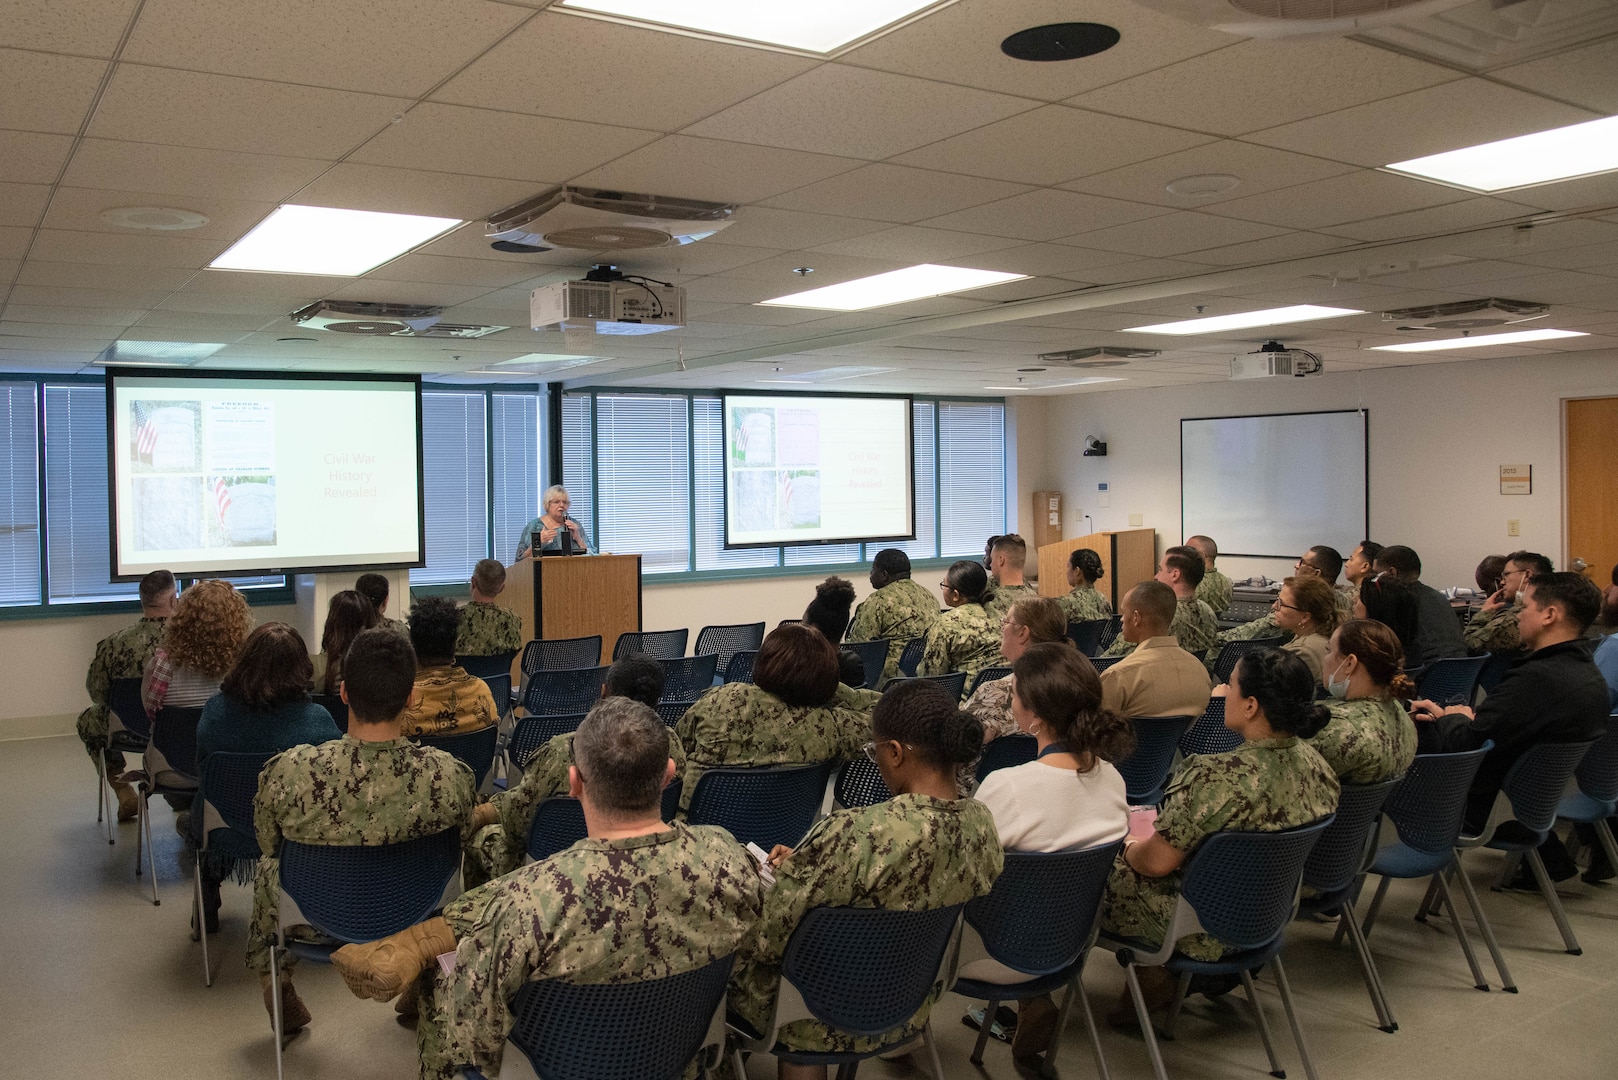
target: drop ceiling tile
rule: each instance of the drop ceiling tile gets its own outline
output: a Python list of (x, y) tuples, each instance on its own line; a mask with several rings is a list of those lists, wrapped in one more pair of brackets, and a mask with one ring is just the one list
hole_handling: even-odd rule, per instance
[(1618, 275), (1618, 242), (1608, 242), (1552, 251), (1537, 251), (1530, 244), (1527, 250), (1513, 257), (1514, 262), (1557, 269), (1574, 269), (1605, 275)]
[(73, 136), (55, 134), (0, 130), (0, 181), (18, 183), (36, 183), (47, 184), (55, 182), (73, 146)]
[(87, 232), (101, 232), (117, 235), (163, 235), (233, 242), (275, 209), (275, 203), (191, 196), (185, 199), (185, 208), (205, 215), (209, 220), (199, 228), (178, 231), (142, 230), (119, 226), (102, 220), (100, 216), (103, 211), (114, 208), (168, 206), (174, 201), (171, 196), (150, 192), (85, 188), (62, 185), (57, 188), (44, 222), (45, 227)]
[(28, 250), (28, 246), (34, 232), (30, 228), (15, 226), (0, 226), (0, 258), (13, 259), (21, 259)]
[(151, 307), (165, 299), (168, 294), (165, 290), (116, 290), (46, 286), (18, 284), (12, 290), (8, 303), (22, 305), (41, 305), (58, 307), (130, 309)]
[(676, 277), (684, 275), (698, 276), (726, 272), (791, 254), (778, 248), (701, 242), (694, 244), (632, 252), (617, 252), (611, 260), (629, 272), (659, 276)]
[(259, 0), (253, 4), (199, 3), (194, 0), (147, 0), (121, 58), (128, 62), (410, 98), (421, 95), (489, 47), (531, 13), (483, 0), (416, 0), (379, 6), (370, 0)]
[[(773, 290), (768, 296), (774, 296), (821, 287), (902, 268), (908, 264), (901, 260), (884, 260), (808, 251), (795, 251), (756, 261), (724, 272), (721, 276), (765, 283)], [(811, 275), (799, 275), (793, 271), (802, 267), (814, 268)]]
[[(237, 297), (290, 298), (305, 296), (318, 298), (357, 279), (351, 277), (270, 273), (210, 269), (196, 275), (178, 295), (197, 294), (228, 295)], [(233, 308), (222, 308), (218, 310), (238, 310)]]
[(108, 326), (125, 327), (131, 325), (143, 315), (145, 309), (139, 308), (120, 309), (8, 304), (5, 310), (7, 318), (23, 322), (48, 323), (71, 327), (103, 327)]
[(688, 134), (829, 154), (879, 160), (1026, 110), (1033, 104), (1027, 100), (915, 78), (828, 63), (753, 96), (687, 128)]
[(1115, 250), (1143, 256), (1172, 256), (1275, 236), (1285, 231), (1278, 227), (1182, 210), (1168, 215), (1083, 233), (1073, 239), (1086, 247)]
[(666, 137), (574, 179), (580, 185), (707, 200), (750, 203), (857, 168), (865, 163), (849, 158), (677, 135)]
[(1109, 113), (1231, 136), (1279, 125), (1460, 78), (1458, 72), (1341, 37), (1303, 41), (1250, 40), (1189, 59), (1071, 98), (1068, 103)]
[(1495, 70), (1490, 73), (1494, 79), (1607, 114), (1618, 114), (1618, 81), (1612, 77), (1618, 69), (1618, 38), (1609, 38), (1581, 48), (1561, 51), (1555, 54), (1525, 63)]
[(150, 265), (169, 267), (200, 268), (219, 255), (228, 245), (218, 240), (190, 238), (182, 234), (110, 234), (51, 229), (41, 229), (31, 253), (32, 257), (53, 261), (131, 266)]
[(991, 234), (1029, 241), (1050, 240), (1100, 228), (1166, 215), (1162, 208), (1051, 189), (1043, 189), (927, 220), (925, 224), (930, 227)]
[(796, 250), (829, 244), (852, 237), (877, 231), (880, 227), (871, 222), (819, 214), (810, 214), (759, 207), (750, 207), (737, 216), (736, 223), (703, 242), (718, 245), (736, 244), (746, 246)]
[(1465, 200), (1470, 194), (1461, 190), (1375, 170), (1362, 170), (1226, 202), (1208, 208), (1207, 213), (1296, 228), (1317, 228)]
[(905, 224), (1026, 192), (1027, 186), (947, 172), (904, 167), (892, 164), (870, 165), (773, 197), (763, 205), (810, 212), (835, 213)]
[(22, 49), (107, 58), (114, 54), (130, 17), (140, 0), (0, 0), (0, 21), (7, 44)]
[[(289, 285), (288, 295), (278, 295), (195, 292), (188, 289), (175, 293), (159, 305), (157, 309), (202, 313), (237, 314), (258, 316), (265, 320), (288, 314), (325, 294), (325, 290), (312, 290), (302, 293), (294, 292)], [(203, 277), (214, 277), (210, 274)]]
[(1249, 134), (1247, 141), (1372, 167), (1594, 119), (1596, 114), (1478, 78), (1467, 78)]
[[(727, 324), (750, 327), (779, 327), (811, 322), (826, 315), (823, 311), (816, 310), (758, 306), (752, 303), (737, 303), (706, 317), (704, 322), (710, 324)], [(743, 348), (748, 346), (738, 343), (727, 347)]]
[(707, 303), (749, 305), (802, 290), (808, 283), (798, 281), (771, 283), (716, 275), (691, 280), (684, 284), (688, 299)]
[(1193, 255), (1196, 261), (1219, 266), (1229, 266), (1268, 263), (1273, 261), (1298, 258), (1349, 246), (1342, 238), (1310, 232), (1294, 232), (1263, 239), (1201, 250)]
[(7, 318), (0, 321), (0, 339), (13, 338), (20, 342), (32, 339), (51, 339), (51, 348), (60, 343), (63, 348), (75, 347), (77, 343), (87, 344), (97, 340), (109, 340), (116, 337), (125, 327), (127, 323), (101, 323), (95, 324), (72, 322), (68, 323), (27, 321), (13, 316), (8, 312)]
[(396, 282), (418, 282), (482, 287), (482, 291), (506, 287), (533, 277), (539, 272), (528, 263), (495, 259), (454, 258), (416, 252), (401, 257), (383, 265), (366, 276)]
[(1086, 269), (1129, 261), (1133, 256), (1116, 252), (1091, 250), (1060, 244), (1046, 244), (1020, 245), (965, 257), (960, 262), (976, 268), (1034, 275), (1079, 274)]
[(813, 59), (576, 16), (552, 9), (512, 33), (433, 94), (433, 101), (672, 132), (816, 66)]
[(1533, 213), (1532, 208), (1494, 198), (1473, 197), (1439, 206), (1337, 225), (1325, 226), (1322, 231), (1363, 241), (1379, 241), (1462, 230), (1494, 222), (1503, 222), (1521, 218)]
[(153, 309), (145, 314), (136, 325), (144, 330), (160, 329), (180, 330), (206, 337), (211, 332), (235, 337), (258, 330), (265, 322), (265, 318), (248, 315), (226, 315), (185, 312), (162, 309)]
[(310, 205), (459, 218), (466, 220), (485, 219), (495, 211), (535, 195), (540, 190), (533, 182), (379, 166), (347, 161), (335, 165), (297, 193), (297, 202)]
[(489, 292), (488, 287), (364, 278), (341, 287), (326, 294), (329, 298), (377, 302), (446, 306), (473, 301)]
[(1093, 284), (1113, 284), (1169, 278), (1210, 271), (1207, 266), (1181, 260), (1158, 258), (1145, 258), (1100, 267), (1083, 269), (1074, 274), (1057, 275)]
[(51, 190), (48, 185), (39, 184), (0, 183), (0, 226), (23, 227), (30, 228), (38, 224), (44, 212)]
[(902, 261), (908, 264), (923, 262), (948, 262), (967, 256), (1004, 247), (1004, 238), (908, 225), (868, 233), (849, 239), (817, 246), (815, 250), (836, 254)]
[(282, 202), (331, 166), (329, 162), (303, 157), (289, 157), (87, 138), (80, 143), (64, 175), (63, 183), (79, 187), (112, 190), (134, 190), (186, 197), (217, 198)]
[(1499, 193), (1500, 197), (1519, 203), (1550, 210), (1581, 210), (1587, 208), (1604, 208), (1618, 204), (1618, 173), (1608, 173)]
[(106, 61), (12, 49), (0, 49), (0, 128), (71, 134), (79, 130), (108, 66)]
[[(1223, 140), (1071, 181), (1060, 186), (1074, 191), (1186, 209), (1203, 207), (1350, 172), (1353, 167), (1337, 162), (1232, 140)], [(1229, 192), (1210, 196), (1179, 196), (1165, 190), (1169, 182), (1186, 176), (1220, 174), (1238, 177), (1239, 185)]]

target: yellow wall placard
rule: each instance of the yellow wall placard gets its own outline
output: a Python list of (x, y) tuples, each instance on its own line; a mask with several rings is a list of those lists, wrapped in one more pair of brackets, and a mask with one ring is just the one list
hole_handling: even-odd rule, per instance
[(1521, 464), (1519, 465), (1501, 465), (1499, 473), (1500, 493), (1504, 495), (1531, 495), (1531, 465)]

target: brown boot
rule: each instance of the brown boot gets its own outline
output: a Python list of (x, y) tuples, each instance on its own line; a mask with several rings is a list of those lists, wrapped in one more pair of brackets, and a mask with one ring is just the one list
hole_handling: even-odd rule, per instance
[[(283, 1034), (291, 1034), (307, 1026), (312, 1020), (311, 1014), (294, 989), (289, 972), (282, 971), (280, 979), (282, 1030)], [(261, 976), (261, 983), (264, 1003), (273, 1023), (274, 1015), (274, 1005), (273, 988), (270, 975), (266, 974)]]
[[(1173, 1002), (1178, 986), (1178, 978), (1163, 967), (1137, 967), (1136, 972), (1148, 1014), (1166, 1007)], [(1118, 1001), (1107, 1015), (1106, 1020), (1110, 1025), (1120, 1028), (1133, 1028), (1139, 1025), (1132, 996), (1126, 983)]]
[(417, 979), (422, 971), (440, 954), (456, 950), (457, 941), (447, 922), (440, 916), (375, 942), (345, 945), (332, 954), (332, 962), (351, 991), (358, 997), (388, 1002)]
[(114, 781), (111, 785), (112, 790), (117, 799), (117, 821), (122, 822), (134, 820), (138, 815), (138, 796), (132, 786), (121, 781)]

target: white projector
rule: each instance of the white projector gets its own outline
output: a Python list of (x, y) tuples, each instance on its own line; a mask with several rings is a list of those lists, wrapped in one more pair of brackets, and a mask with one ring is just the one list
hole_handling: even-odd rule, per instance
[(1323, 368), (1321, 358), (1316, 354), (1299, 349), (1287, 349), (1278, 342), (1272, 341), (1267, 343), (1258, 351), (1233, 357), (1231, 361), (1231, 380), (1239, 380), (1283, 376), (1301, 377), (1320, 374)]
[(629, 335), (648, 334), (681, 328), (684, 324), (684, 290), (679, 287), (647, 282), (581, 280), (557, 283), (534, 290), (531, 295), (531, 328), (535, 330), (592, 329), (602, 335)]

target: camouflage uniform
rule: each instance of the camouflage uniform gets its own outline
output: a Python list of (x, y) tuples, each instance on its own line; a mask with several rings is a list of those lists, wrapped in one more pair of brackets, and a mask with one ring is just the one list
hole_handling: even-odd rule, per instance
[(983, 724), (986, 736), (996, 737), (1016, 733), (1018, 729), (1011, 712), (1012, 682), (1011, 675), (982, 683), (970, 696), (963, 707)]
[(1417, 750), (1417, 733), (1413, 721), (1400, 705), (1388, 696), (1329, 702), (1332, 720), (1307, 742), (1321, 755), (1343, 783), (1364, 784), (1376, 783), (1403, 775), (1412, 762)]
[[(1198, 656), (1207, 652), (1218, 638), (1217, 620), (1210, 606), (1194, 596), (1187, 598), (1179, 598), (1174, 616), (1169, 629), (1169, 635), (1174, 637), (1181, 648)], [(1101, 655), (1105, 657), (1129, 655), (1136, 648), (1136, 643), (1126, 641), (1120, 633)]]
[[(1337, 778), (1319, 753), (1293, 735), (1249, 742), (1231, 752), (1188, 757), (1167, 787), (1155, 828), (1159, 836), (1189, 857), (1205, 838), (1218, 831), (1277, 831), (1313, 822), (1335, 811), (1340, 788)], [(1161, 944), (1177, 902), (1183, 869), (1158, 878), (1145, 878), (1127, 863), (1121, 852), (1109, 877), (1101, 926), (1111, 934)], [(1198, 933), (1179, 939), (1178, 950), (1194, 960), (1218, 960), (1227, 948), (1206, 934)]]
[(1522, 606), (1522, 599), (1518, 599), (1492, 611), (1481, 609), (1473, 614), (1463, 633), (1465, 644), (1474, 653), (1503, 653), (1520, 651), (1522, 647), (1517, 624), (1517, 615)]
[(1000, 651), (1000, 616), (993, 615), (981, 604), (965, 603), (942, 614), (927, 634), (927, 642), (923, 657), (917, 668), (917, 675), (933, 675), (961, 671), (968, 673), (968, 683), (983, 667), (1004, 665), (1004, 658)]
[(1346, 583), (1339, 585), (1334, 585), (1334, 589), (1340, 624), (1353, 618), (1353, 605), (1359, 594), (1359, 586), (1352, 583)]
[(321, 845), (380, 845), (410, 840), (459, 826), (463, 841), (470, 835), (475, 788), (472, 770), (445, 752), (416, 745), (403, 738), (382, 742), (364, 742), (347, 735), (331, 742), (295, 747), (272, 758), (262, 771), (254, 804), (254, 824), (261, 853), (255, 873), (253, 910), (248, 935), (247, 966), (263, 975), (269, 972), (269, 945), (276, 932), (280, 849), (282, 839)]
[(1056, 602), (1061, 606), (1069, 623), (1109, 618), (1113, 613), (1110, 601), (1092, 585), (1078, 586), (1061, 597), (1056, 598)]
[(434, 736), (468, 732), (482, 729), (498, 722), (499, 710), (486, 683), (454, 664), (422, 668), (417, 673), (414, 687), (421, 697), (408, 707), (400, 720), (401, 734), (408, 736)]
[(1231, 579), (1216, 569), (1210, 568), (1205, 571), (1203, 579), (1196, 588), (1196, 597), (1204, 602), (1217, 614), (1229, 609), (1233, 596), (1233, 585)]
[[(509, 873), (522, 864), (529, 830), (540, 802), (545, 799), (570, 794), (569, 767), (573, 764), (572, 747), (574, 732), (554, 736), (528, 759), (520, 779), (506, 790), (495, 792), (489, 800), (499, 814), (499, 823), (479, 829), (468, 846), (469, 861), (482, 873), (476, 875), (476, 884)], [(674, 731), (669, 729), (669, 754), (676, 764), (676, 776), (683, 775), (686, 763), (685, 753)], [(475, 873), (468, 867), (469, 879)]]
[[(817, 824), (775, 872), (776, 882), (766, 897), (763, 916), (741, 944), (730, 985), (730, 1007), (761, 1034), (771, 1020), (779, 984), (782, 958), (789, 939), (805, 914), (813, 908), (847, 906), (919, 911), (959, 904), (987, 893), (1003, 867), (1003, 855), (993, 820), (986, 806), (971, 799), (944, 801), (920, 794), (906, 794), (866, 808), (835, 811)], [(780, 1043), (799, 1051), (866, 1051), (897, 1040), (894, 1032), (881, 1037), (853, 1036), (829, 1030), (817, 1021), (801, 1018), (779, 1029)], [(903, 1028), (906, 1036), (918, 1033), (931, 1005), (931, 999)]]
[(681, 718), (674, 727), (686, 755), (680, 811), (687, 809), (700, 775), (710, 768), (760, 766), (846, 760), (855, 757), (871, 737), (869, 713), (831, 706), (791, 706), (754, 684), (730, 683), (705, 693)]
[(511, 1024), (508, 1000), (528, 981), (560, 978), (580, 984), (605, 984), (661, 978), (690, 971), (735, 952), (756, 921), (764, 902), (764, 888), (752, 857), (721, 828), (676, 824), (660, 833), (612, 840), (590, 838), (545, 860), (469, 892), (445, 907), (443, 915), (458, 940), (455, 970), (445, 975), (434, 965), (421, 998), (418, 1031), (422, 1080), (452, 1080), (464, 1064), (495, 1076)]
[(409, 634), (407, 622), (383, 616), (379, 625), (408, 638)]
[[(76, 728), (92, 761), (107, 748), (110, 731), (110, 716), (107, 703), (111, 680), (117, 678), (137, 678), (143, 675), (145, 666), (162, 638), (166, 620), (142, 616), (139, 622), (114, 633), (98, 642), (85, 682), (92, 704), (78, 716)], [(122, 770), (122, 754), (115, 754), (110, 762), (114, 770)]]
[(1217, 633), (1214, 644), (1208, 648), (1203, 656), (1205, 664), (1212, 670), (1223, 645), (1235, 641), (1245, 641), (1261, 638), (1279, 638), (1281, 645), (1289, 642), (1293, 635), (1276, 623), (1273, 611), (1257, 619)]
[(867, 597), (856, 609), (845, 636), (847, 641), (854, 642), (889, 639), (890, 645), (882, 676), (883, 680), (899, 675), (898, 660), (907, 640), (925, 636), (939, 616), (939, 599), (908, 577), (890, 582)]
[(1020, 585), (995, 586), (993, 598), (983, 606), (997, 626), (1016, 601), (1025, 598), (1037, 598), (1039, 594), (1037, 587), (1030, 584), (1018, 584)]
[(473, 601), (462, 608), (457, 638), (456, 651), (457, 656), (485, 656), (518, 651), (522, 646), (521, 620), (515, 613), (488, 603)]
[(861, 687), (851, 687), (840, 682), (836, 691), (828, 704), (830, 706), (864, 713), (868, 720), (876, 703), (882, 696), (879, 691), (865, 689)]

